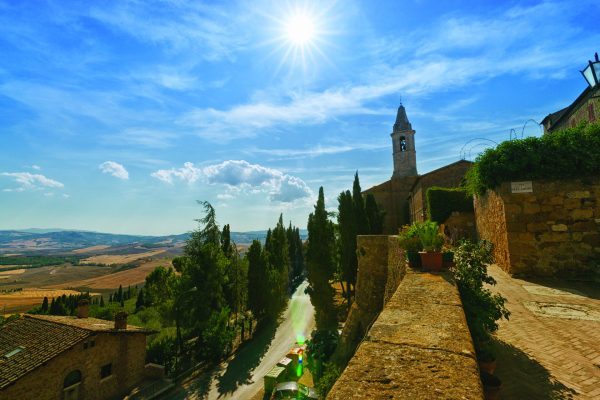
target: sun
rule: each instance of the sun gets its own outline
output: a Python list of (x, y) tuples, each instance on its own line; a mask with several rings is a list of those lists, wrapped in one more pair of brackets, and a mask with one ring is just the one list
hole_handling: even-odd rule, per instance
[(314, 40), (316, 31), (314, 20), (311, 16), (304, 14), (295, 14), (289, 18), (289, 19), (286, 23), (285, 36), (290, 43), (296, 46), (302, 46), (309, 45)]

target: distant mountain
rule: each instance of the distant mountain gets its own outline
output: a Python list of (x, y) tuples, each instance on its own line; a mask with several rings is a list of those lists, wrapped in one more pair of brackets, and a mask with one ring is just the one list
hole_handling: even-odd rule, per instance
[[(0, 230), (0, 253), (36, 251), (67, 251), (99, 245), (109, 246), (113, 247), (117, 246), (136, 245), (153, 247), (182, 245), (189, 237), (189, 233), (175, 235), (155, 236), (115, 234), (87, 231), (43, 229), (32, 228), (20, 230)], [(264, 242), (268, 231), (252, 231), (248, 232), (231, 232), (231, 240), (238, 244), (249, 244), (256, 239)], [(301, 238), (306, 239), (306, 231), (301, 229)]]

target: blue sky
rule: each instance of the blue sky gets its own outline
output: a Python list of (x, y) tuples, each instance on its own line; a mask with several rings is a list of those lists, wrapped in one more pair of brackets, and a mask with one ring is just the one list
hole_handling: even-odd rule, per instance
[[(195, 228), (201, 210), (195, 200), (208, 200), (216, 207), (219, 223), (230, 223), (234, 231), (261, 229), (274, 225), (279, 213), (303, 228), (320, 186), (324, 185), (328, 206), (334, 208), (338, 192), (351, 187), (354, 171), (358, 169), (364, 189), (391, 177), (392, 165), (390, 134), (400, 96), (416, 133), (418, 171), (424, 173), (459, 159), (462, 146), (474, 137), (507, 141), (511, 127), (520, 133), (527, 119), (538, 120), (573, 101), (586, 85), (579, 71), (600, 47), (600, 3), (593, 1), (498, 1), (262, 1), (74, 1), (0, 1), (0, 229), (35, 227), (75, 228), (120, 233), (155, 234), (179, 233)], [(313, 38), (302, 45), (290, 40), (289, 27), (299, 14), (312, 25)], [(464, 149), (472, 159), (487, 143), (474, 140)], [(524, 135), (540, 135), (540, 129), (531, 122), (524, 128)]]

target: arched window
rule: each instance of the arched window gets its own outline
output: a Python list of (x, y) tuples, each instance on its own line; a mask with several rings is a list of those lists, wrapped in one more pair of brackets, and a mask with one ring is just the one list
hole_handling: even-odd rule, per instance
[(407, 150), (407, 146), (406, 139), (403, 135), (401, 138), (400, 136), (400, 151), (405, 151)]
[(79, 397), (79, 387), (81, 383), (82, 375), (79, 370), (72, 371), (65, 377), (63, 385), (63, 400), (77, 400)]

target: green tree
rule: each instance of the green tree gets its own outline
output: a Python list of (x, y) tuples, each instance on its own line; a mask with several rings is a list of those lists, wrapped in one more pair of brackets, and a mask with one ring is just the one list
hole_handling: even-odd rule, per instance
[(122, 285), (119, 285), (119, 287), (117, 293), (117, 301), (121, 302), (123, 299), (123, 292)]
[(366, 197), (365, 210), (369, 228), (369, 234), (377, 235), (383, 233), (383, 222), (385, 214), (379, 207), (376, 202), (373, 194), (368, 194)]
[(248, 261), (248, 306), (256, 318), (260, 319), (266, 316), (267, 312), (269, 285), (267, 265), (267, 260), (260, 241), (254, 240), (248, 250), (246, 257)]
[(105, 307), (104, 299), (102, 295), (101, 294), (100, 299), (99, 306), (101, 307)]
[(271, 285), (271, 300), (270, 304), (273, 306), (272, 315), (278, 314), (284, 306), (287, 298), (288, 282), (289, 277), (288, 273), (289, 269), (289, 262), (288, 245), (285, 226), (284, 228), (282, 215), (281, 213), (276, 226), (268, 237), (269, 239), (265, 246), (269, 265), (271, 272), (270, 287)]
[(173, 286), (175, 277), (174, 269), (171, 267), (166, 268), (162, 266), (158, 266), (146, 277), (145, 284), (145, 299), (147, 304), (156, 304), (158, 305), (166, 303), (170, 299), (172, 299)]
[[(343, 291), (350, 305), (351, 289), (356, 283), (357, 270), (358, 264), (356, 251), (357, 249), (356, 241), (357, 231), (357, 226), (356, 215), (352, 195), (349, 191), (344, 191), (338, 197), (338, 235), (339, 269)], [(347, 282), (344, 290), (343, 282)]]
[(136, 310), (138, 310), (145, 305), (144, 290), (143, 288), (139, 290), (138, 295), (136, 301)]
[(359, 180), (358, 172), (356, 171), (353, 184), (352, 199), (355, 211), (356, 229), (357, 234), (360, 235), (369, 234), (369, 226), (365, 209), (365, 205), (363, 197)]
[(308, 292), (315, 309), (317, 329), (337, 329), (337, 317), (333, 301), (334, 291), (330, 283), (335, 271), (335, 240), (333, 223), (329, 220), (325, 205), (323, 188), (320, 186), (318, 199), (314, 212), (309, 215), (308, 222), (308, 239), (306, 255), (306, 261), (309, 285)]
[(48, 302), (48, 298), (46, 297), (44, 297), (43, 302), (41, 308), (42, 313), (44, 313), (44, 314), (48, 313), (49, 306)]
[(221, 245), (224, 253), (226, 257), (230, 258), (233, 255), (232, 246), (230, 231), (230, 225), (226, 223), (223, 228), (221, 235)]

